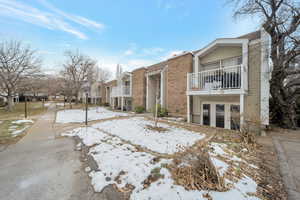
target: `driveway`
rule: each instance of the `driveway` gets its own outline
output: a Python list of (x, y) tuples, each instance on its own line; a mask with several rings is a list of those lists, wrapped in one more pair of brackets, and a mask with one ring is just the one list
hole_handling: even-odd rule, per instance
[(283, 178), (286, 189), (288, 193), (288, 200), (300, 200), (300, 135), (299, 131), (293, 131), (283, 130), (280, 134), (276, 134), (272, 136), (278, 155), (280, 167), (281, 174)]
[(90, 180), (86, 173), (82, 170), (83, 166), (80, 160), (82, 158), (80, 152), (74, 151), (75, 145), (74, 140), (67, 138), (56, 137), (56, 134), (53, 128), (53, 121), (55, 117), (55, 110), (54, 106), (50, 106), (46, 114), (40, 117), (34, 125), (29, 130), (27, 135), (16, 144), (11, 145), (4, 149), (0, 149), (0, 200), (61, 200), (76, 199), (80, 200), (97, 199), (117, 199), (116, 195), (110, 188), (106, 188), (102, 194), (94, 192), (90, 184)]

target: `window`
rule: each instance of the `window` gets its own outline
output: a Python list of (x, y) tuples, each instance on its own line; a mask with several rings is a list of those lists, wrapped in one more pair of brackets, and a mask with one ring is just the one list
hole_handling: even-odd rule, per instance
[(210, 123), (210, 104), (203, 104), (203, 125), (208, 125), (209, 127)]
[(216, 127), (224, 128), (225, 126), (224, 127), (225, 123), (224, 123), (225, 121), (225, 105), (223, 104), (216, 104)]
[(242, 58), (241, 56), (239, 57), (234, 57), (221, 60), (221, 64), (222, 62), (221, 66), (223, 67), (227, 67), (231, 66), (240, 65), (242, 64)]
[(240, 128), (240, 106), (238, 105), (232, 105), (230, 106), (231, 118), (231, 129), (234, 130), (239, 130)]

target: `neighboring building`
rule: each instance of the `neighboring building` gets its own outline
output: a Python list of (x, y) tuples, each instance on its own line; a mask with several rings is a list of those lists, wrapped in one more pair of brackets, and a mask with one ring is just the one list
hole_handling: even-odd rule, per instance
[[(130, 110), (131, 107), (142, 106), (148, 111), (152, 110), (157, 102), (167, 109), (171, 115), (178, 116), (186, 116), (188, 122), (216, 127), (231, 129), (239, 129), (242, 124), (260, 128), (259, 125), (269, 125), (269, 83), (270, 71), (268, 53), (268, 38), (264, 31), (258, 31), (236, 38), (223, 38), (217, 39), (205, 47), (199, 50), (191, 52), (186, 52), (156, 64), (150, 66), (137, 69), (130, 73), (126, 72), (122, 73), (119, 66), (117, 72), (117, 79), (106, 84), (106, 98), (112, 107)], [(123, 92), (126, 87), (126, 96)]]
[(122, 72), (122, 68), (118, 64), (117, 68), (116, 79), (116, 85), (111, 88), (110, 98), (111, 98), (110, 104), (114, 109), (118, 109), (125, 110), (127, 111), (132, 109), (132, 97), (131, 99), (132, 93), (132, 74), (129, 72)]

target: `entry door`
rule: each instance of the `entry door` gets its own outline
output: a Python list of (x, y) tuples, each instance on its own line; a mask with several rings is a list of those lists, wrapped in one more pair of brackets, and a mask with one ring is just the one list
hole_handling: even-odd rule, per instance
[(216, 127), (225, 128), (225, 104), (216, 104)]
[(203, 104), (203, 110), (202, 114), (203, 112), (202, 116), (203, 115), (202, 117), (203, 121), (203, 125), (207, 125), (209, 126), (211, 125), (210, 121), (211, 115), (211, 104)]

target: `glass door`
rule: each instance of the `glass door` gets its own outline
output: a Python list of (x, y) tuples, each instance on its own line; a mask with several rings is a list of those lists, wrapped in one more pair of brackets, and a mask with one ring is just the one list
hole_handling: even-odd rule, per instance
[(210, 116), (211, 114), (210, 111), (211, 113), (210, 108), (210, 104), (203, 104), (203, 125), (207, 125), (210, 126)]
[(223, 104), (216, 104), (216, 127), (224, 128), (225, 126), (225, 105)]

